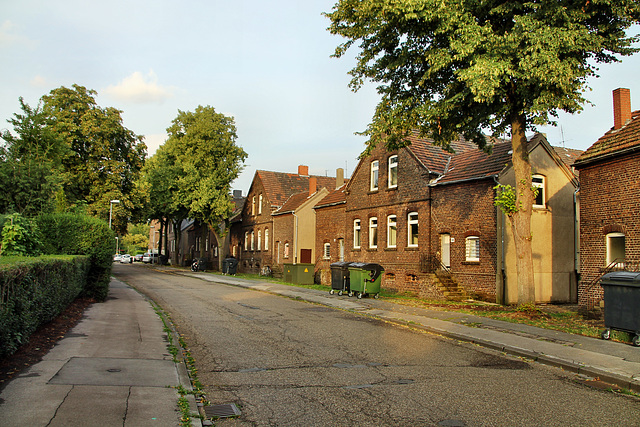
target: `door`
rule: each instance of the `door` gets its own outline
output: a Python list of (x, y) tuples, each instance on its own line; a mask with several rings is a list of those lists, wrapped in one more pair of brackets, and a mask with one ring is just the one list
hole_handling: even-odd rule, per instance
[(450, 268), (450, 250), (451, 238), (450, 234), (441, 234), (441, 246), (440, 250), (441, 254), (441, 262), (445, 267)]

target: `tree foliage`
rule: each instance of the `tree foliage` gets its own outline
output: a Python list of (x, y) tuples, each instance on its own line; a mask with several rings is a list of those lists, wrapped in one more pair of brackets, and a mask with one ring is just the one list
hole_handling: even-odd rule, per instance
[(533, 199), (526, 133), (537, 125), (552, 124), (559, 111), (574, 113), (582, 110), (586, 80), (597, 73), (597, 63), (617, 62), (619, 55), (630, 55), (639, 50), (632, 45), (639, 39), (624, 33), (631, 25), (640, 21), (640, 5), (637, 0), (547, 0), (525, 1), (429, 0), (340, 0), (327, 16), (331, 20), (330, 31), (348, 39), (335, 50), (335, 56), (340, 57), (354, 44), (360, 46), (356, 65), (351, 71), (351, 87), (356, 91), (368, 80), (379, 83), (378, 90), (382, 97), (371, 123), (363, 134), (369, 136), (365, 156), (379, 143), (391, 150), (406, 146), (410, 132), (416, 130), (448, 149), (449, 143), (461, 135), (484, 148), (487, 144), (486, 131), (497, 137), (510, 130), (513, 149), (512, 159), (516, 182), (517, 212), (509, 216), (515, 238), (518, 279), (518, 303), (535, 301), (530, 225)]

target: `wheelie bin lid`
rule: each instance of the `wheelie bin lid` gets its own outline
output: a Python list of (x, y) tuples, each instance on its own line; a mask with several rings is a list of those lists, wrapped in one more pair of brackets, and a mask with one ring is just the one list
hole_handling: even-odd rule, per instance
[(331, 262), (330, 267), (341, 267), (339, 268), (347, 267), (353, 263), (346, 261), (338, 261), (333, 263), (332, 264)]
[(601, 284), (606, 285), (640, 286), (640, 272), (619, 271), (615, 272), (611, 272), (604, 275), (601, 280)]
[(375, 281), (384, 269), (380, 264), (372, 263), (351, 263), (348, 268), (355, 268), (370, 271), (371, 277), (371, 281)]

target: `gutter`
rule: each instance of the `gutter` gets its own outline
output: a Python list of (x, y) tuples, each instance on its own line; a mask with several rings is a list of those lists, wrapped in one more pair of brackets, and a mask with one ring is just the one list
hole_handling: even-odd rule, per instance
[(583, 160), (582, 161), (578, 160), (572, 165), (578, 169), (581, 167), (585, 167), (592, 163), (596, 163), (600, 161), (604, 161), (609, 159), (615, 157), (635, 152), (636, 151), (640, 151), (640, 145), (621, 150), (594, 157), (589, 159)]

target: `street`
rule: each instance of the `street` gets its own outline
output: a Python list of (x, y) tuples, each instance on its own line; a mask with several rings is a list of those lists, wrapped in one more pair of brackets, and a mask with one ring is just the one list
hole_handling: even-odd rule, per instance
[(211, 404), (235, 403), (243, 413), (239, 418), (216, 421), (217, 426), (308, 426), (312, 425), (335, 426), (480, 426), (601, 425), (640, 426), (640, 399), (593, 389), (576, 382), (573, 374), (478, 347), (349, 312), (242, 288), (203, 281), (199, 279), (155, 270), (146, 266), (114, 264), (113, 274), (152, 299), (170, 315), (179, 333), (183, 335), (196, 362), (198, 377)]

